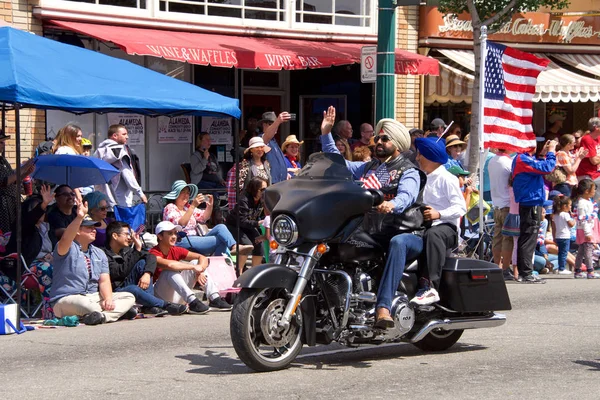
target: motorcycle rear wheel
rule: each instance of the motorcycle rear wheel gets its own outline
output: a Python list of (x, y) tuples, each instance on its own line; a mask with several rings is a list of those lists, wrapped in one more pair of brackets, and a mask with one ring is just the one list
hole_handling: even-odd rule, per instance
[(287, 297), (284, 289), (243, 289), (239, 294), (231, 314), (230, 329), (232, 344), (239, 358), (249, 367), (258, 372), (266, 372), (279, 370), (287, 368), (300, 352), (303, 346), (301, 339), (302, 320), (300, 311), (296, 313), (287, 329), (280, 328), (276, 324), (284, 310), (287, 303)]
[(439, 330), (432, 331), (421, 340), (412, 344), (423, 351), (442, 351), (447, 349), (453, 346), (460, 338), (465, 330), (451, 330), (449, 331)]

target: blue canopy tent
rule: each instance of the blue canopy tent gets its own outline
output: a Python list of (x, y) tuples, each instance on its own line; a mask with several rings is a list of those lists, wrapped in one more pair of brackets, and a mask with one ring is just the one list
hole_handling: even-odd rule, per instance
[[(24, 108), (55, 109), (78, 113), (131, 112), (151, 116), (172, 116), (177, 115), (241, 117), (238, 99), (232, 99), (126, 61), (81, 48), (62, 43), (9, 27), (0, 27), (0, 99), (3, 111), (6, 104), (15, 109), (16, 133), (16, 175), (21, 176), (19, 109)], [(17, 227), (17, 284), (21, 279), (21, 210), (18, 206), (16, 215)], [(18, 283), (17, 299), (21, 298), (21, 288)], [(19, 312), (17, 324), (21, 320)]]

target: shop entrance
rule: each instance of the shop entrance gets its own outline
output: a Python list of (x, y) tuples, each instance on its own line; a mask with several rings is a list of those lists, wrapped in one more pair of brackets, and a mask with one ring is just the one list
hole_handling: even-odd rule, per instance
[[(243, 115), (244, 121), (243, 125), (245, 130), (248, 118), (254, 117), (258, 120), (260, 120), (263, 113), (269, 111), (273, 111), (277, 116), (283, 109), (282, 104), (283, 96), (278, 94), (243, 94)], [(280, 143), (279, 131), (276, 136), (276, 140)]]

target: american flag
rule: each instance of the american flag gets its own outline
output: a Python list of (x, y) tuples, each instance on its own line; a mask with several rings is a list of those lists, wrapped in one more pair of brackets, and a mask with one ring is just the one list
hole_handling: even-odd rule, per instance
[(483, 120), (484, 142), (485, 148), (503, 148), (510, 151), (522, 152), (536, 146), (535, 136), (532, 126), (532, 102), (538, 75), (548, 64), (550, 60), (540, 58), (528, 53), (511, 48), (498, 43), (488, 41), (484, 67), (484, 116)]
[(365, 178), (360, 179), (363, 183), (363, 187), (369, 189), (378, 189), (382, 188), (383, 184), (387, 184), (390, 180), (390, 175), (385, 164), (381, 164), (376, 170)]

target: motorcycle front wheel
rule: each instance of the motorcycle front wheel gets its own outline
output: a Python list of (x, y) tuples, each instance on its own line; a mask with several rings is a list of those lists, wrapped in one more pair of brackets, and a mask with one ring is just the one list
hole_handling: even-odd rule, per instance
[(249, 367), (256, 371), (265, 372), (279, 370), (287, 368), (300, 352), (303, 345), (301, 339), (302, 319), (299, 310), (294, 316), (288, 328), (281, 328), (277, 324), (287, 305), (287, 292), (283, 289), (275, 288), (267, 289), (243, 289), (239, 294), (231, 314), (230, 331), (233, 346), (240, 359)]

